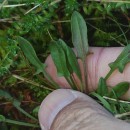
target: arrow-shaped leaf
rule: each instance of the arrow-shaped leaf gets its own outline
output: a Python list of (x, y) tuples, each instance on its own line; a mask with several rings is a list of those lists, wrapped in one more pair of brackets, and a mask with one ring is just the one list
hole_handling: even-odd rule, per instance
[(30, 62), (31, 64), (35, 66), (36, 70), (36, 74), (40, 74), (38, 73), (43, 72), (46, 66), (46, 65), (41, 62), (37, 56), (31, 44), (25, 39), (19, 36), (17, 38), (19, 45), (22, 50), (24, 54)]
[(30, 62), (36, 69), (36, 73), (34, 74), (38, 74), (42, 72), (47, 79), (52, 83), (55, 88), (59, 88), (59, 86), (54, 82), (50, 76), (45, 70), (46, 65), (41, 62), (37, 56), (34, 49), (30, 43), (25, 39), (19, 36), (18, 35), (17, 40), (18, 42), (20, 47), (22, 50), (24, 54)]
[(54, 41), (50, 46), (50, 49), (51, 55), (55, 65), (56, 65), (58, 76), (60, 76), (69, 77), (70, 75), (70, 73), (67, 67), (66, 58), (63, 48), (60, 46), (60, 42), (59, 41), (57, 42)]
[(97, 93), (102, 96), (106, 95), (108, 92), (108, 88), (106, 84), (106, 80), (105, 82), (104, 78), (101, 77), (99, 81), (98, 86)]
[(129, 61), (130, 63), (130, 44), (128, 44), (117, 58), (114, 62), (110, 63), (109, 65), (111, 69), (107, 75), (106, 75), (105, 79), (108, 79), (109, 77), (115, 69), (116, 69), (120, 70), (118, 71), (122, 73), (125, 67), (125, 66)]
[(84, 79), (86, 80), (82, 80), (83, 87), (81, 91), (88, 92), (88, 86), (87, 77), (86, 60), (86, 56), (88, 53), (88, 44), (87, 31), (87, 27), (85, 21), (81, 15), (77, 12), (75, 11), (72, 15), (71, 20), (71, 24), (72, 40), (73, 44), (76, 49), (78, 58), (80, 58), (82, 61), (83, 62), (84, 74), (83, 74), (85, 78)]
[(81, 15), (77, 12), (76, 11), (72, 14), (71, 21), (71, 26), (72, 36), (72, 40), (73, 44), (76, 49), (79, 59), (80, 57), (83, 61), (84, 57), (85, 59), (88, 52), (88, 44), (87, 31), (87, 27), (85, 21)]
[(81, 75), (79, 65), (77, 61), (76, 55), (75, 55), (73, 50), (69, 47), (68, 47), (64, 41), (60, 39), (59, 38), (59, 42), (64, 51), (66, 58), (67, 67), (70, 73), (72, 74), (74, 71), (76, 73), (80, 80), (81, 80)]
[(108, 97), (115, 98), (120, 98), (122, 96), (128, 91), (129, 87), (130, 84), (127, 82), (122, 82), (118, 84), (114, 87), (113, 87), (111, 91), (109, 92)]

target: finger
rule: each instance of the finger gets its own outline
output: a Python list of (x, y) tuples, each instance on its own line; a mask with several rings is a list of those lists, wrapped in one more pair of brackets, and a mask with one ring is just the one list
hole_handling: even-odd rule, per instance
[[(48, 130), (50, 129), (52, 124), (53, 124), (53, 122), (60, 111), (68, 105), (75, 101), (75, 100), (80, 99), (83, 101), (87, 101), (87, 102), (90, 108), (91, 107), (97, 108), (98, 112), (103, 112), (107, 114), (108, 114), (112, 115), (108, 112), (102, 107), (92, 99), (89, 97), (88, 96), (76, 91), (68, 89), (59, 89), (54, 91), (45, 98), (42, 103), (39, 110), (39, 121), (42, 129), (44, 130)], [(78, 106), (81, 107), (82, 109), (82, 106)]]
[(39, 112), (39, 120), (42, 130), (49, 130), (52, 124), (54, 119), (60, 110), (64, 108), (64, 107), (72, 102), (76, 99), (75, 95), (72, 94), (71, 91), (67, 90), (69, 89), (63, 90), (59, 90), (61, 89), (53, 91), (53, 93), (49, 94), (43, 101), (40, 107)]
[[(90, 61), (89, 67), (87, 67), (92, 69), (90, 69), (89, 73), (93, 74), (91, 73), (94, 71), (90, 71), (94, 69), (92, 68), (95, 68), (95, 72), (94, 76), (92, 74), (92, 80), (94, 79), (96, 83), (92, 85), (94, 86), (92, 87), (97, 88), (98, 82), (100, 78), (101, 77), (105, 77), (110, 70), (110, 66), (109, 68), (108, 64), (115, 61), (122, 51), (124, 49), (121, 47), (110, 47), (106, 48), (102, 48), (99, 52), (101, 53), (97, 56), (98, 58), (98, 60), (97, 61), (93, 61), (96, 56), (96, 55), (92, 57), (90, 56), (88, 60), (89, 61)], [(112, 74), (107, 81), (107, 85), (112, 87), (116, 85), (121, 82), (128, 81), (126, 82), (130, 82), (130, 63), (128, 63), (125, 67), (124, 71), (122, 72), (124, 73), (120, 73), (117, 68)], [(125, 94), (123, 98), (126, 99), (130, 98), (130, 90), (127, 90), (129, 91)], [(93, 53), (94, 52), (98, 50), (98, 48), (92, 48)], [(91, 66), (92, 63), (94, 63), (93, 67), (94, 66), (96, 67), (91, 68)], [(95, 76), (95, 79), (93, 77)], [(94, 81), (91, 82), (93, 82), (94, 83)]]
[(113, 117), (111, 113), (110, 113), (106, 110), (100, 105), (92, 99), (86, 95), (82, 93), (73, 90), (67, 89), (58, 89), (60, 90), (56, 90), (46, 97), (44, 101), (42, 103), (40, 107), (39, 114), (39, 120), (42, 130), (63, 130), (61, 129), (70, 130), (76, 129), (85, 130), (90, 130), (88, 129), (95, 130), (115, 130), (116, 127), (119, 130), (127, 130), (130, 126), (122, 121), (120, 121)]
[[(89, 91), (93, 91), (96, 89), (97, 89), (99, 79), (101, 78), (99, 77), (105, 77), (108, 72), (109, 72), (110, 68), (108, 65), (110, 63), (116, 60), (116, 59), (119, 55), (123, 49), (123, 47), (108, 47), (110, 48), (104, 47), (90, 47), (89, 51), (93, 54), (88, 55), (86, 59), (86, 63), (88, 72), (87, 71), (88, 77), (88, 85)], [(130, 82), (130, 63), (128, 63), (125, 68), (123, 73), (121, 73), (117, 70), (114, 71), (114, 72), (107, 81), (108, 86), (114, 86), (119, 83), (125, 81), (126, 81)], [(66, 88), (70, 87), (66, 80), (62, 77), (58, 77), (57, 74), (56, 68), (52, 60), (51, 56), (49, 56), (46, 61), (47, 67), (47, 71), (52, 77), (60, 86), (64, 86)], [(82, 60), (78, 60), (80, 67), (81, 72), (83, 77), (83, 67), (81, 61)], [(125, 94), (124, 98), (126, 99), (130, 98), (130, 90)]]
[(56, 67), (53, 61), (51, 56), (49, 55), (46, 60), (45, 63), (47, 65), (46, 70), (47, 72), (58, 85), (62, 88), (70, 88), (70, 86), (64, 77), (58, 77)]

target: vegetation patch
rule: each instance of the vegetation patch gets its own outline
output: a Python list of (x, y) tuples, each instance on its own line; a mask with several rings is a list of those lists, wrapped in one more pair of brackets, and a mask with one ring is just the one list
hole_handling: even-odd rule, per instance
[[(40, 103), (48, 94), (59, 87), (59, 86), (45, 70), (46, 66), (44, 62), (49, 53), (51, 55), (57, 69), (58, 76), (64, 76), (72, 89), (80, 91), (89, 94), (96, 100), (109, 110), (117, 118), (129, 121), (130, 120), (129, 115), (130, 105), (129, 101), (120, 100), (121, 96), (129, 90), (129, 82), (122, 82), (108, 90), (108, 86), (106, 82), (113, 72), (118, 69), (121, 74), (129, 60), (130, 55), (129, 22), (129, 15), (130, 1), (118, 1), (114, 2), (102, 1), (84, 1), (80, 2), (76, 0), (67, 0), (63, 1), (59, 0), (51, 1), (53, 0), (30, 0), (26, 1), (22, 0), (17, 1), (11, 0), (3, 0), (0, 4), (0, 47), (0, 109), (0, 123), (1, 121), (0, 129), (9, 130), (32, 129), (36, 130), (40, 129), (38, 124), (37, 115)], [(86, 56), (89, 55), (89, 46), (125, 46), (124, 49), (114, 62), (109, 64), (110, 70), (106, 77), (101, 77), (98, 84), (98, 89), (94, 92), (88, 93), (87, 77), (87, 73), (85, 61)], [(82, 78), (77, 59), (79, 59), (83, 62), (84, 74), (85, 80)], [(80, 82), (78, 85), (75, 83), (74, 74), (75, 73)], [(77, 54), (73, 53), (72, 46), (76, 49)]]

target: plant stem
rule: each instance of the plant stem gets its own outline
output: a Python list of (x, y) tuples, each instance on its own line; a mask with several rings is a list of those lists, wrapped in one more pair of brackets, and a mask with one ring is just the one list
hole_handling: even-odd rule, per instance
[(70, 78), (72, 82), (75, 87), (76, 88), (74, 89), (79, 91), (78, 86), (77, 87), (75, 80), (74, 82), (74, 78), (72, 74), (70, 77)]
[[(0, 8), (2, 7), (2, 8), (14, 8), (14, 7), (21, 7), (21, 6), (25, 6), (28, 5), (27, 3), (22, 3), (22, 4), (14, 4), (14, 5), (2, 5), (2, 4), (0, 4)], [(50, 3), (49, 6), (53, 6), (54, 4), (56, 4), (62, 1), (61, 0), (56, 0)], [(36, 4), (33, 2), (29, 4)], [(42, 4), (41, 2), (40, 4)], [(38, 4), (39, 5), (39, 4)], [(37, 6), (37, 5), (36, 6)], [(34, 8), (35, 9), (35, 8)], [(33, 9), (32, 10), (33, 10)]]
[(35, 6), (26, 12), (24, 15), (26, 15), (41, 5), (42, 4), (39, 4)]
[(126, 1), (118, 0), (110, 0), (112, 1), (106, 0), (86, 0), (88, 1), (92, 1), (104, 3), (126, 3), (124, 4), (130, 3), (130, 1)]
[(83, 88), (82, 92), (83, 91), (86, 93), (88, 93), (88, 83), (87, 74), (87, 70), (86, 59), (85, 61), (86, 57), (84, 55), (83, 61), (84, 75)]
[(115, 115), (115, 118), (121, 118), (125, 116), (129, 116), (130, 114), (130, 112), (128, 112), (124, 113)]
[[(17, 7), (26, 6), (28, 4), (17, 4), (15, 5), (3, 5), (2, 8), (12, 8)], [(1, 3), (0, 5), (1, 7)]]
[(4, 123), (5, 122), (12, 124), (18, 125), (31, 127), (35, 127), (39, 128), (39, 125), (37, 125), (29, 123), (17, 121), (8, 119), (5, 119)]
[(105, 96), (103, 96), (103, 98), (108, 100), (121, 103), (130, 104), (130, 102), (129, 101), (119, 100)]
[(45, 86), (51, 86), (53, 85), (49, 82), (47, 82), (48, 80), (44, 77), (40, 75), (36, 75), (39, 80), (42, 81)]
[(108, 72), (104, 79), (107, 80), (113, 72), (115, 70), (111, 69), (109, 72), (109, 74)]
[(73, 82), (70, 77), (65, 77), (65, 78), (71, 87), (72, 89), (76, 90), (76, 88)]
[(57, 88), (58, 90), (59, 86), (55, 81), (54, 82), (50, 75), (45, 71), (47, 70), (43, 70), (43, 72), (42, 72), (46, 79), (52, 83), (56, 90)]
[(36, 121), (37, 121), (37, 119), (25, 111), (20, 107), (16, 105), (15, 104), (15, 103), (12, 104), (22, 113), (26, 116)]
[(15, 78), (27, 83), (31, 84), (35, 86), (41, 87), (47, 89), (51, 91), (53, 91), (53, 89), (46, 87), (43, 85), (41, 85), (37, 83), (26, 78), (24, 78), (20, 76), (13, 74), (12, 76)]
[(51, 35), (48, 29), (47, 30), (47, 31), (49, 35), (51, 40), (54, 41), (54, 40)]
[[(103, 33), (107, 34), (107, 32), (105, 32), (102, 30), (96, 27), (88, 22), (86, 23), (95, 29)], [(110, 35), (110, 39), (111, 38), (115, 41), (122, 46), (124, 46), (124, 44), (123, 44), (115, 38), (114, 37)]]
[[(76, 83), (76, 81), (73, 74), (72, 73), (72, 78), (74, 82), (75, 83)], [(75, 84), (76, 86), (78, 91), (80, 91), (80, 89), (82, 86), (77, 87), (79, 86)], [(81, 83), (81, 80), (80, 81)]]
[(108, 18), (117, 24), (122, 33), (127, 44), (128, 45), (129, 44), (125, 34), (123, 30), (119, 24), (116, 20), (111, 18), (112, 17), (108, 17)]

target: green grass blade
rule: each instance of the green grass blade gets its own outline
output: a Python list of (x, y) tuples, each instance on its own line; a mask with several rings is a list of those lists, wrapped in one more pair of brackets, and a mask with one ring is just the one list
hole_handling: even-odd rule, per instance
[(111, 91), (109, 92), (108, 97), (115, 98), (120, 98), (122, 96), (128, 91), (129, 87), (130, 84), (127, 82), (122, 82), (113, 87)]
[(39, 128), (39, 125), (28, 123), (14, 120), (6, 119), (5, 118), (5, 122), (8, 123), (16, 125), (19, 125), (28, 127), (32, 127)]
[(37, 119), (28, 113), (19, 106), (18, 106), (13, 103), (14, 106), (22, 113), (26, 116), (32, 119), (37, 121)]
[(101, 102), (105, 108), (109, 110), (109, 111), (113, 113), (112, 109), (110, 105), (103, 97), (98, 94), (94, 92), (93, 92), (89, 94), (95, 97), (100, 101), (101, 101)]
[(28, 117), (34, 120), (38, 120), (37, 119), (25, 111), (20, 107), (21, 102), (12, 97), (8, 92), (1, 90), (0, 91), (0, 97), (3, 97), (8, 100), (12, 102), (13, 106), (15, 107), (22, 113)]
[(29, 123), (17, 121), (15, 120), (6, 119), (3, 115), (0, 115), (0, 122), (4, 122), (12, 124), (24, 126), (33, 127), (39, 127), (39, 125)]

